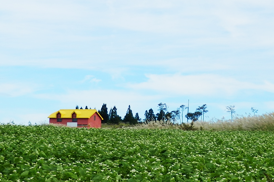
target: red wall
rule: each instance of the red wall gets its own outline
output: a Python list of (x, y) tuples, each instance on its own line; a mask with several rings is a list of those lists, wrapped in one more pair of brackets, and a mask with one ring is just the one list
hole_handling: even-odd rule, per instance
[(72, 118), (62, 118), (62, 122), (57, 122), (57, 118), (50, 118), (50, 123), (55, 124), (61, 124), (67, 126), (67, 122), (72, 122)]
[[(84, 124), (88, 125), (87, 128), (101, 128), (101, 119), (97, 113), (96, 113), (89, 118), (77, 118), (77, 123), (78, 125), (80, 124)], [(62, 122), (57, 122), (57, 118), (50, 118), (50, 123), (53, 124), (59, 124), (67, 126), (67, 122), (72, 122), (72, 118), (62, 118)], [(85, 126), (76, 126), (80, 128), (83, 127)], [(94, 117), (95, 115), (95, 119), (94, 121)]]
[[(91, 116), (88, 120), (88, 125), (89, 123), (90, 127), (95, 128), (101, 128), (101, 121), (102, 121), (100, 117), (96, 112), (95, 114)], [(94, 117), (95, 115), (95, 119), (94, 121)]]

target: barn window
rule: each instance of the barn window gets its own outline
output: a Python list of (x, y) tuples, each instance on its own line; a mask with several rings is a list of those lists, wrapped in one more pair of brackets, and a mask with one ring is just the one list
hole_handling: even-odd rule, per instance
[(77, 122), (76, 114), (75, 111), (72, 115), (72, 122)]
[(59, 113), (57, 113), (57, 122), (62, 122), (61, 114)]
[(96, 120), (96, 115), (94, 115), (94, 120)]

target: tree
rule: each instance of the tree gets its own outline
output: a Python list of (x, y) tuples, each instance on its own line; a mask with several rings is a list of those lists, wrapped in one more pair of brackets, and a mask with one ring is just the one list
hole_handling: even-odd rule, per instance
[(119, 124), (120, 120), (121, 122), (121, 118), (118, 114), (117, 116), (117, 109), (115, 105), (110, 111), (109, 119), (109, 123), (118, 124)]
[(141, 120), (141, 118), (140, 118), (138, 113), (136, 113), (134, 118), (138, 121), (136, 122), (140, 122)]
[(198, 119), (202, 114), (202, 112), (198, 111), (197, 111), (193, 113), (188, 112), (190, 113), (187, 113), (187, 115), (185, 117), (188, 119), (192, 120), (194, 122), (198, 120)]
[(251, 107), (251, 111), (254, 113), (254, 117), (258, 111), (259, 110), (252, 108), (254, 107)]
[(231, 122), (233, 122), (233, 115), (235, 112), (235, 106), (227, 106), (226, 108), (228, 113), (229, 111), (231, 114)]
[(86, 106), (85, 109), (88, 109), (88, 106)]
[(167, 111), (167, 107), (166, 103), (160, 103), (158, 104), (159, 110)]
[(167, 112), (164, 117), (166, 118), (166, 122), (172, 118), (172, 113), (171, 112)]
[(129, 122), (131, 124), (137, 124), (137, 120), (133, 117), (132, 109), (131, 111), (130, 104), (129, 106), (125, 116), (123, 120), (125, 122)]
[(149, 108), (148, 115), (148, 121), (155, 121), (156, 119), (156, 117), (152, 108), (150, 110)]
[(171, 118), (174, 123), (178, 117), (179, 119), (180, 117), (180, 111), (178, 108), (177, 110), (171, 111)]
[(149, 115), (147, 110), (146, 109), (144, 116), (145, 116), (144, 121), (147, 123), (149, 120)]
[(108, 123), (109, 120), (108, 109), (106, 104), (103, 104), (101, 108), (102, 109), (98, 111), (99, 113), (103, 118), (102, 124), (103, 123)]
[(157, 118), (159, 121), (162, 120), (164, 121), (165, 120), (165, 116), (166, 116), (165, 112), (167, 112), (167, 107), (166, 103), (159, 103), (158, 105), (159, 109), (157, 109), (161, 112), (160, 113), (155, 115), (157, 115)]
[(192, 123), (198, 120), (199, 118), (202, 114), (202, 107), (198, 107), (194, 113), (192, 113), (188, 112), (187, 115), (184, 116), (187, 118), (188, 121), (189, 119), (192, 120)]
[(76, 109), (79, 109), (79, 106), (77, 104)]
[(166, 122), (172, 120), (174, 123), (179, 116), (180, 114), (179, 108), (178, 110), (173, 110), (175, 111), (168, 112), (165, 114)]
[(82, 107), (79, 109), (84, 109)]
[(165, 110), (160, 110), (160, 113), (157, 113), (156, 116), (157, 120), (159, 121), (163, 120), (163, 122), (166, 115), (167, 114), (163, 111)]
[(202, 112), (203, 120), (204, 122), (204, 113), (208, 112), (208, 110), (206, 110), (207, 108), (206, 104), (203, 105), (198, 107), (196, 110)]
[(110, 108), (109, 115), (109, 121), (112, 116), (112, 108)]

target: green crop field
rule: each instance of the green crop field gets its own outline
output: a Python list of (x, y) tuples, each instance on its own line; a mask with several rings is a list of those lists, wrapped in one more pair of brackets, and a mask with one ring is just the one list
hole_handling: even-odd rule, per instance
[(85, 129), (49, 126), (30, 126), (0, 125), (0, 181), (118, 181), (214, 181), (272, 181), (274, 177), (274, 137), (273, 132), (261, 131), (186, 131), (174, 129)]

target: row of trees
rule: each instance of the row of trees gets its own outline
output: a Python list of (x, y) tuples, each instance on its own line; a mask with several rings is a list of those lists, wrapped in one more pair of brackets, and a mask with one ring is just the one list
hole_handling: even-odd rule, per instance
[[(157, 121), (161, 121), (160, 120), (165, 122), (170, 121), (174, 122), (181, 117), (181, 111), (183, 114), (183, 112), (185, 108), (180, 106), (181, 107), (176, 110), (174, 110), (170, 112), (167, 111), (167, 105), (164, 103), (159, 103), (158, 106), (159, 113), (155, 114), (152, 108), (147, 111), (146, 109), (145, 113), (145, 117), (144, 121), (147, 122), (159, 120)], [(187, 118), (187, 122), (188, 120), (197, 121), (201, 115), (202, 116), (204, 121), (204, 113), (208, 112), (206, 104), (203, 105), (198, 107), (194, 113), (189, 112), (184, 116)], [(182, 106), (184, 106), (183, 104)], [(183, 123), (183, 120), (182, 121)]]
[[(229, 106), (226, 107), (228, 113), (229, 111), (231, 115), (231, 122), (233, 122), (233, 115), (236, 111), (235, 110), (235, 106), (233, 105)], [(251, 106), (251, 110), (254, 114), (254, 117), (258, 111), (258, 109), (256, 109), (252, 107)]]
[(102, 122), (102, 123), (106, 123), (117, 124), (120, 122), (122, 122), (132, 124), (137, 124), (141, 119), (140, 120), (139, 115), (137, 112), (134, 117), (133, 114), (133, 113), (130, 107), (130, 104), (127, 110), (126, 114), (123, 119), (117, 114), (117, 110), (116, 106), (115, 106), (109, 110), (111, 111), (108, 112), (108, 109), (106, 104), (103, 104), (101, 108), (102, 109), (98, 111), (100, 114), (104, 119)]
[[(121, 122), (132, 124), (136, 124), (141, 121), (141, 117), (140, 119), (138, 112), (134, 116), (130, 106), (130, 104), (128, 108), (126, 114), (123, 119), (122, 117), (117, 114), (117, 109), (115, 105), (113, 108), (110, 108), (109, 112), (106, 104), (102, 104), (101, 110), (97, 110), (104, 119), (101, 123), (119, 124)], [(152, 108), (148, 110), (146, 110), (144, 115), (145, 117), (143, 121), (147, 123), (153, 121), (162, 121), (167, 122), (169, 121), (174, 122), (178, 119), (180, 120), (181, 113), (183, 113), (182, 107), (178, 108), (179, 109), (168, 112), (166, 103), (159, 103), (158, 106), (158, 110), (159, 112), (155, 114)], [(209, 112), (205, 109), (207, 108), (206, 104), (203, 105), (198, 107), (194, 113), (189, 112), (184, 116), (188, 119), (186, 120), (197, 121), (201, 115), (202, 115), (204, 120), (204, 113)], [(76, 105), (76, 110), (80, 108)], [(87, 105), (84, 109), (88, 109)], [(82, 106), (80, 109), (83, 109)], [(183, 124), (183, 119), (182, 122)]]
[[(174, 122), (181, 117), (182, 121), (180, 122), (183, 123), (183, 113), (185, 109), (190, 109), (187, 107), (184, 106), (186, 105), (182, 105), (176, 110), (174, 110), (170, 112), (167, 111), (167, 105), (164, 103), (159, 103), (158, 106), (158, 111), (160, 112), (155, 114), (152, 108), (148, 110), (146, 110), (144, 115), (145, 117), (143, 121), (145, 122), (158, 121), (162, 121), (166, 122), (169, 121)], [(134, 117), (130, 106), (130, 104), (128, 108), (126, 114), (123, 119), (117, 114), (117, 110), (116, 106), (112, 107), (109, 112), (106, 104), (103, 104), (101, 108), (102, 109), (98, 111), (100, 114), (104, 119), (101, 123), (108, 123), (117, 124), (121, 122), (132, 124), (136, 124), (141, 121), (141, 118), (140, 118), (138, 113), (136, 113)], [(184, 116), (188, 119), (186, 120), (197, 121), (201, 116), (201, 120), (205, 121), (204, 120), (204, 114), (208, 112), (206, 104), (203, 105), (198, 107), (195, 112), (191, 113), (192, 112), (189, 112)], [(235, 112), (235, 106), (228, 106), (226, 107), (227, 111), (231, 113), (231, 121), (233, 121), (233, 115)], [(254, 114), (255, 116), (258, 111), (258, 110), (252, 107), (251, 110)], [(76, 110), (80, 108), (76, 105)], [(87, 105), (84, 109), (88, 109)], [(80, 109), (83, 109), (82, 106)]]

